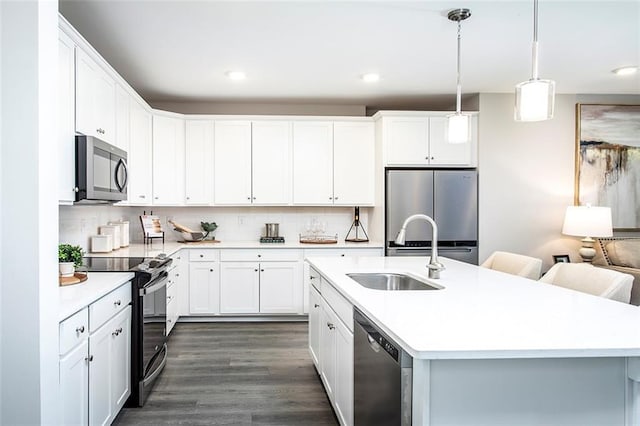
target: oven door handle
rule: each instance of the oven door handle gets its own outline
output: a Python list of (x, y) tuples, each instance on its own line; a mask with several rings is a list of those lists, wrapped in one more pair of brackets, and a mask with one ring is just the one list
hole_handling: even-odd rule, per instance
[(166, 283), (168, 275), (166, 272), (162, 272), (161, 278), (157, 279), (155, 284), (141, 288), (139, 290), (139, 295), (142, 296), (152, 293), (160, 289), (165, 286), (166, 286)]
[(162, 351), (164, 352), (162, 361), (161, 362), (156, 369), (150, 376), (146, 377), (143, 381), (143, 386), (145, 387), (149, 385), (162, 371), (163, 369), (166, 364), (168, 353), (166, 342), (163, 346), (163, 350)]

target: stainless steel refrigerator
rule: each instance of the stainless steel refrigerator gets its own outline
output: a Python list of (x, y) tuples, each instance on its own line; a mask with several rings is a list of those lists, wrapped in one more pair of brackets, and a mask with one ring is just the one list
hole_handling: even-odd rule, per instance
[(385, 218), (386, 240), (386, 255), (391, 256), (429, 256), (431, 252), (432, 230), (428, 223), (421, 221), (414, 221), (407, 226), (406, 235), (406, 242), (404, 246), (398, 246), (393, 242), (404, 221), (408, 216), (419, 213), (428, 215), (434, 219), (438, 227), (438, 247), (439, 255), (474, 264), (478, 264), (478, 178), (476, 169), (435, 170), (417, 169), (387, 169), (385, 184), (386, 211)]

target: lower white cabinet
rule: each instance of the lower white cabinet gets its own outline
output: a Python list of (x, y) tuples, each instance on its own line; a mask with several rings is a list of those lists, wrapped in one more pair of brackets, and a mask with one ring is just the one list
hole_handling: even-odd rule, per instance
[(302, 309), (302, 293), (303, 287), (300, 282), (301, 272), (301, 262), (275, 262), (267, 263), (260, 263), (260, 313), (299, 313)]
[(189, 264), (189, 314), (220, 314), (220, 282), (219, 263), (213, 261), (197, 262), (191, 261)]
[(131, 293), (129, 282), (61, 322), (59, 328), (60, 353), (59, 366), (59, 387), (61, 407), (60, 424), (87, 425), (100, 425), (111, 424), (131, 393), (131, 312), (130, 299), (125, 299), (121, 296)]
[[(352, 314), (352, 305), (332, 288), (329, 283), (323, 280), (321, 285), (314, 283), (309, 288), (310, 311), (309, 316), (309, 351), (341, 425), (353, 426), (353, 320), (348, 314)], [(320, 276), (314, 269), (310, 268), (312, 276)], [(322, 293), (323, 288), (327, 293), (326, 298)]]
[(247, 262), (221, 262), (220, 281), (220, 312), (224, 314), (242, 313), (259, 313), (260, 303), (259, 298), (260, 296), (259, 263)]

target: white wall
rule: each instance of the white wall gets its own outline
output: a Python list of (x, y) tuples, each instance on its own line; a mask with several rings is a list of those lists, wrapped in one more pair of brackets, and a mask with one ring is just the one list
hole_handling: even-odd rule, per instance
[(2, 144), (0, 190), (1, 227), (0, 244), (2, 254), (1, 281), (1, 391), (2, 408), (0, 424), (57, 424), (58, 388), (58, 337), (57, 316), (58, 280), (56, 246), (57, 242), (56, 224), (58, 220), (57, 204), (56, 163), (50, 160), (57, 157), (55, 140), (56, 74), (50, 70), (57, 70), (57, 1), (39, 0), (3, 2), (0, 19), (1, 41)]
[[(326, 224), (325, 234), (332, 235), (337, 234), (340, 241), (344, 239), (353, 221), (354, 209), (349, 207), (168, 207), (150, 207), (84, 206), (60, 206), (59, 233), (60, 242), (76, 244), (89, 251), (89, 236), (97, 234), (98, 226), (106, 224), (110, 220), (126, 219), (130, 221), (130, 238), (132, 242), (142, 243), (142, 231), (139, 218), (144, 212), (160, 216), (167, 242), (182, 239), (166, 221), (171, 220), (195, 230), (200, 230), (200, 221), (216, 222), (218, 228), (215, 233), (216, 239), (223, 241), (257, 241), (265, 232), (264, 223), (279, 223), (279, 234), (289, 241), (298, 241), (300, 234), (304, 234), (309, 223), (313, 220)], [(368, 218), (371, 208), (361, 207), (360, 212), (360, 220), (368, 233)]]
[(556, 95), (555, 117), (549, 121), (530, 123), (514, 122), (513, 117), (514, 94), (480, 94), (479, 147), (479, 224), (480, 258), (481, 262), (495, 250), (504, 250), (539, 257), (544, 261), (544, 271), (553, 263), (552, 254), (569, 254), (572, 261), (579, 261), (580, 239), (561, 235), (561, 230), (566, 206), (573, 205), (575, 158), (575, 102), (625, 103), (640, 102), (640, 96), (599, 96)]

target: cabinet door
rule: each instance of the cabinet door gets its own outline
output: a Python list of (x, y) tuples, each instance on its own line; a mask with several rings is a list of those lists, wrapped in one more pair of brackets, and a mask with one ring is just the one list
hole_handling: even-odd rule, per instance
[(320, 294), (316, 288), (312, 286), (309, 286), (309, 317), (308, 321), (309, 331), (309, 349), (312, 360), (319, 371), (320, 371), (319, 363), (320, 353), (321, 352), (320, 343), (321, 321), (320, 323), (321, 305), (321, 298)]
[(185, 204), (190, 205), (208, 205), (213, 203), (213, 172), (214, 158), (213, 154), (214, 144), (214, 125), (213, 121), (200, 120), (190, 120), (186, 122), (185, 137)]
[(362, 122), (335, 122), (333, 135), (334, 163), (334, 204), (345, 205), (374, 205), (375, 175), (374, 171), (375, 159), (374, 145), (375, 141), (374, 130), (374, 123)]
[(75, 199), (75, 136), (74, 117), (75, 99), (74, 42), (65, 34), (60, 31), (58, 46), (58, 83), (57, 87), (58, 103), (58, 171), (58, 198), (60, 203), (65, 204), (73, 203)]
[(335, 322), (336, 354), (336, 363), (335, 402), (336, 414), (340, 420), (341, 424), (347, 426), (353, 425), (353, 383), (354, 379), (353, 372), (353, 333), (339, 320)]
[(131, 100), (129, 95), (124, 88), (117, 84), (116, 89), (116, 97), (115, 108), (116, 112), (115, 131), (115, 145), (129, 153), (130, 150), (129, 146), (130, 124), (130, 110)]
[(294, 122), (293, 129), (293, 200), (294, 204), (328, 205), (333, 204), (333, 122)]
[(112, 325), (112, 333), (114, 333), (110, 355), (112, 364), (111, 379), (111, 399), (113, 406), (112, 412), (113, 414), (112, 421), (120, 410), (131, 393), (131, 307), (129, 306), (122, 311), (111, 321)]
[(94, 81), (95, 87), (93, 118), (94, 125), (96, 128), (97, 137), (109, 143), (116, 144), (116, 114), (115, 101), (116, 93), (114, 80), (101, 68), (97, 67)]
[(229, 313), (259, 313), (259, 264), (251, 262), (221, 262), (220, 271), (220, 312), (224, 314)]
[(383, 120), (383, 135), (386, 152), (386, 165), (425, 165), (429, 164), (429, 121), (428, 117), (385, 117)]
[(189, 312), (192, 314), (216, 314), (220, 313), (220, 275), (218, 270), (219, 266), (216, 262), (191, 262), (189, 265)]
[[(472, 142), (457, 144), (448, 143), (447, 130), (447, 117), (431, 117), (429, 131), (431, 165), (467, 165), (471, 164)], [(470, 116), (470, 126), (473, 129), (476, 118), (475, 116)], [(472, 135), (476, 132), (472, 131)]]
[(60, 359), (59, 366), (59, 386), (61, 410), (61, 420), (60, 424), (67, 425), (86, 425), (89, 419), (88, 408), (89, 404), (88, 393), (89, 380), (88, 353), (88, 340), (85, 340), (64, 357)]
[(112, 341), (115, 337), (112, 333), (114, 332), (113, 324), (109, 321), (89, 336), (89, 425), (103, 425), (108, 424), (113, 415), (112, 408), (112, 394), (111, 387), (112, 363), (110, 357)]
[(251, 204), (252, 199), (251, 188), (251, 123), (247, 121), (216, 121), (214, 131), (214, 204), (240, 205), (245, 204)]
[(152, 196), (152, 115), (141, 105), (132, 100), (130, 114), (130, 149), (128, 153), (129, 173), (128, 198), (129, 204), (135, 204), (150, 205)]
[(75, 101), (76, 105), (75, 112), (75, 128), (76, 132), (86, 135), (98, 136), (93, 118), (94, 102), (94, 83), (97, 64), (80, 49), (76, 49), (75, 54), (76, 58), (75, 89)]
[(332, 403), (335, 399), (336, 365), (336, 339), (335, 324), (337, 321), (337, 317), (328, 304), (321, 298), (320, 325), (320, 374), (325, 387), (326, 392)]
[(291, 134), (291, 122), (267, 121), (269, 122), (252, 122), (252, 200), (254, 204), (285, 205), (291, 203), (291, 151), (292, 147)]
[(153, 120), (153, 203), (159, 205), (179, 205), (183, 203), (184, 195), (184, 120), (176, 118), (154, 115)]
[(260, 292), (259, 300), (261, 313), (296, 313), (301, 312), (303, 300), (301, 267), (299, 262), (262, 262), (260, 265)]

